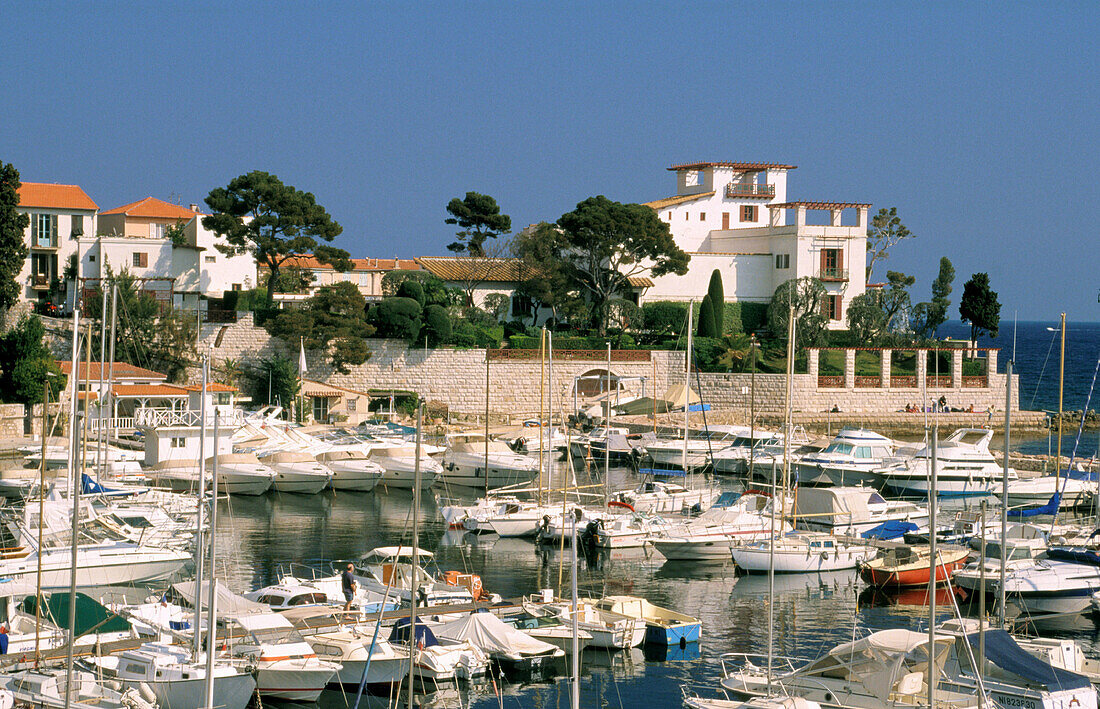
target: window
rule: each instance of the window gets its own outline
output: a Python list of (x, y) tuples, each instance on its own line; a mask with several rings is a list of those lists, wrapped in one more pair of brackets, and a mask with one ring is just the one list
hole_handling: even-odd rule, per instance
[(837, 279), (846, 280), (846, 274), (843, 263), (843, 250), (838, 248), (826, 248), (821, 250), (821, 272), (820, 277), (824, 279)]
[(242, 287), (240, 283), (234, 283), (230, 288), (234, 291), (241, 291)]
[(70, 238), (75, 239), (83, 235), (83, 224), (84, 218), (80, 215), (71, 215), (71, 231)]
[(790, 266), (790, 254), (776, 254), (776, 269), (788, 269)]
[(185, 437), (173, 437), (171, 440), (171, 448), (181, 448), (185, 447)]
[(329, 409), (329, 402), (327, 397), (312, 397), (313, 420), (318, 421), (327, 421)]
[(94, 254), (89, 254), (88, 258), (88, 262), (90, 263), (94, 263), (96, 258)]
[(36, 247), (45, 248), (52, 248), (57, 246), (57, 215), (45, 214), (36, 214), (32, 216), (32, 245)]
[(729, 229), (730, 220), (730, 216), (729, 212), (723, 212), (722, 217), (722, 229), (725, 230)]
[(700, 221), (705, 221), (706, 219), (706, 214), (705, 212), (701, 212), (700, 215)]
[(353, 398), (349, 398), (346, 402), (346, 410), (349, 412), (355, 412), (357, 409), (357, 399)]
[(667, 217), (668, 221), (672, 221), (672, 213), (671, 211), (667, 213)]
[(531, 316), (533, 309), (533, 301), (526, 295), (518, 293), (513, 293), (511, 300), (511, 316), (516, 317)]
[(206, 264), (207, 263), (215, 263), (217, 258), (213, 255), (206, 255), (204, 259)]
[(688, 220), (690, 218), (689, 214), (685, 211), (685, 220)]
[(836, 321), (842, 319), (842, 295), (826, 295), (823, 305), (823, 316), (830, 320)]
[(755, 222), (757, 219), (758, 209), (757, 205), (742, 205), (740, 212), (740, 222)]
[(150, 238), (155, 238), (160, 239), (165, 237), (165, 230), (167, 225), (163, 224), (149, 224), (149, 234)]
[(132, 257), (132, 265), (135, 267), (147, 267), (148, 263), (148, 254), (145, 252), (133, 252)]

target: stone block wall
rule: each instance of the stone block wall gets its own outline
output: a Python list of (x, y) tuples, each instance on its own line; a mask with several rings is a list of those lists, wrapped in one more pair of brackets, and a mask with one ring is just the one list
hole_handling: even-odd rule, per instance
[(24, 406), (21, 404), (0, 404), (0, 438), (18, 438), (24, 436)]

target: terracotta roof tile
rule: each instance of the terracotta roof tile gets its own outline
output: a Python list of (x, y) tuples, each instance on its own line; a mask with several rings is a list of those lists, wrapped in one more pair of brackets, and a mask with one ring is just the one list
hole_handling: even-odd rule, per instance
[[(113, 369), (114, 380), (138, 378), (167, 380), (167, 375), (125, 363), (115, 361)], [(87, 375), (92, 380), (98, 380), (100, 376), (100, 362), (93, 361)], [(71, 362), (66, 360), (57, 360), (58, 365), (63, 373), (67, 375), (71, 374), (72, 370)], [(78, 379), (85, 379), (86, 362), (80, 361), (78, 369)], [(110, 363), (103, 363), (105, 377), (110, 368)]]
[(521, 260), (513, 258), (479, 258), (455, 256), (457, 257), (422, 257), (415, 259), (421, 268), (445, 281), (463, 281), (473, 278), (486, 282), (519, 282), (525, 280), (528, 268)]
[[(236, 392), (240, 390), (235, 387), (216, 382), (208, 382), (207, 387), (208, 392)], [(201, 385), (190, 385), (182, 387), (188, 391), (201, 391)]]
[(70, 209), (96, 211), (99, 206), (77, 185), (22, 182), (18, 188), (19, 206), (60, 209)]
[(130, 217), (143, 218), (158, 218), (188, 220), (200, 214), (182, 206), (174, 204), (152, 197), (147, 197), (142, 200), (102, 212), (101, 215), (123, 214)]
[(136, 385), (115, 385), (112, 390), (116, 396), (123, 397), (148, 397), (171, 398), (179, 398), (188, 396), (188, 392), (184, 387), (168, 384), (153, 384), (149, 385), (140, 384)]
[(704, 169), (710, 167), (717, 167), (730, 168), (734, 170), (745, 171), (758, 171), (768, 169), (783, 169), (787, 170), (796, 169), (797, 166), (784, 164), (772, 163), (746, 162), (694, 162), (670, 166), (667, 170), (672, 171)]
[[(352, 258), (352, 271), (381, 271), (404, 270), (421, 270), (414, 259), (388, 259), (366, 258)], [(289, 258), (283, 264), (311, 270), (334, 270), (332, 265), (319, 262), (311, 253)]]
[(626, 279), (631, 287), (648, 288), (653, 286), (654, 282), (648, 277), (631, 276)]
[(658, 211), (666, 207), (673, 206), (683, 203), (703, 198), (715, 196), (715, 191), (686, 195), (678, 195), (649, 202), (643, 203), (646, 206)]

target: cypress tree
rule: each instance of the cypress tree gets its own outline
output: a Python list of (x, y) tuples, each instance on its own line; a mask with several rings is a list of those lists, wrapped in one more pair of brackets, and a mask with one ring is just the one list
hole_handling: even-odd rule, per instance
[(714, 310), (709, 293), (702, 300), (699, 313), (699, 321), (697, 329), (697, 336), (701, 338), (712, 338), (716, 337)]
[(714, 322), (716, 331), (715, 337), (720, 337), (725, 333), (724, 326), (725, 302), (723, 285), (721, 275), (717, 268), (712, 273), (708, 289), (708, 295), (710, 299), (712, 308)]

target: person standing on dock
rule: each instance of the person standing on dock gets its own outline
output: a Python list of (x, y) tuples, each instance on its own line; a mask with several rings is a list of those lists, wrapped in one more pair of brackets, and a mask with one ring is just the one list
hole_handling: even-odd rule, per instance
[(341, 575), (341, 585), (345, 601), (344, 612), (350, 612), (357, 585), (353, 575), (353, 564), (348, 563), (345, 570)]

